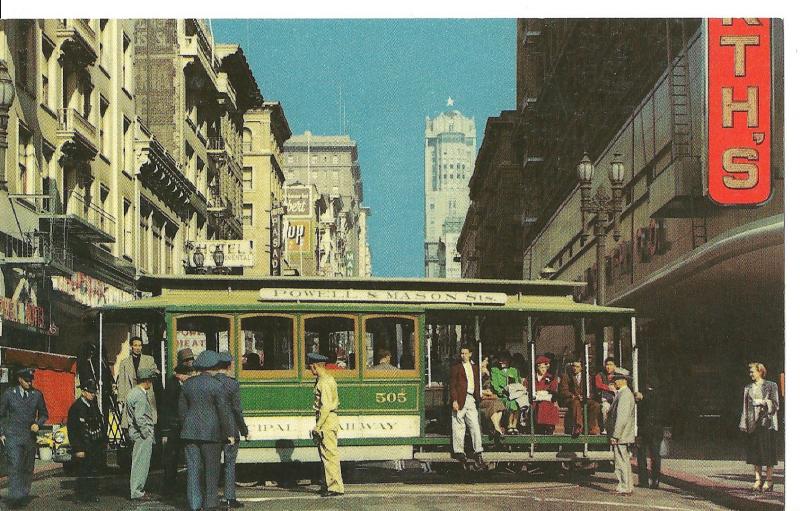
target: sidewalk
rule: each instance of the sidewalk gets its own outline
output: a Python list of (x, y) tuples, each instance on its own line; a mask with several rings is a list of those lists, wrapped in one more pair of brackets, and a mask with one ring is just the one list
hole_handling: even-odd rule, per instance
[[(752, 491), (753, 476), (752, 467), (739, 460), (672, 459), (662, 459), (662, 482), (702, 496), (717, 503), (734, 509), (759, 511), (764, 510), (784, 510), (784, 462), (780, 461), (774, 472), (774, 490), (767, 494)], [(636, 464), (634, 459), (634, 472)]]
[[(36, 459), (35, 463), (33, 476), (34, 480), (46, 477), (58, 473), (62, 470), (62, 464), (50, 461), (46, 462)], [(8, 481), (7, 477), (4, 472), (0, 479), (0, 488), (6, 488)]]

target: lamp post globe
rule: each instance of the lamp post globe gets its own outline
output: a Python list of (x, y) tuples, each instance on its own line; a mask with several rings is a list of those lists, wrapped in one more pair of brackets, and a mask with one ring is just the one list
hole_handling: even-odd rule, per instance
[(8, 68), (4, 60), (0, 60), (0, 110), (7, 111), (12, 105), (15, 95), (15, 89), (13, 80), (8, 72)]
[(224, 253), (220, 245), (218, 245), (212, 255), (215, 264), (217, 268), (223, 267), (224, 261)]
[(619, 186), (623, 184), (625, 177), (625, 169), (624, 165), (621, 160), (620, 154), (616, 153), (610, 165), (608, 173), (609, 179), (612, 185)]
[(594, 166), (587, 153), (585, 153), (582, 159), (579, 163), (577, 167), (577, 172), (578, 178), (581, 183), (590, 183), (593, 177), (594, 171)]

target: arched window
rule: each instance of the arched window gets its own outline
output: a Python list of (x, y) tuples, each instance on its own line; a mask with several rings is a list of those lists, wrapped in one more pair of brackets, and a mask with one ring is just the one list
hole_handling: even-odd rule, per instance
[(242, 136), (243, 144), (243, 152), (252, 152), (252, 134), (250, 130), (244, 127)]

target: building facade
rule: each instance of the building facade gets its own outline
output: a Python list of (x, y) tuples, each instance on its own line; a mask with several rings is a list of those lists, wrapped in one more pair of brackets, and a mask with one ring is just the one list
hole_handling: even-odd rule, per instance
[(457, 250), (461, 258), (461, 275), (465, 278), (522, 279), (522, 229), (524, 220), (522, 216), (523, 184), (519, 165), (514, 156), (512, 136), (516, 120), (516, 111), (503, 111), (499, 117), (490, 117), (487, 121), (483, 140), (476, 159), (474, 172), (469, 182), (469, 196), (471, 203), (466, 215), (458, 241)]
[[(363, 203), (363, 188), (356, 141), (347, 136), (319, 136), (307, 131), (303, 134), (294, 136), (286, 142), (284, 149), (286, 156), (286, 177), (289, 184), (313, 185), (318, 195), (312, 201), (321, 200), (326, 206), (327, 218), (317, 226), (321, 242), (316, 254), (320, 262), (318, 271), (327, 276), (367, 276), (371, 274), (371, 258), (367, 241), (366, 218)], [(292, 214), (291, 207), (287, 214)]]
[(424, 168), (425, 180), (425, 277), (456, 278), (461, 277), (461, 269), (458, 263), (457, 243), (469, 206), (469, 182), (472, 177), (475, 159), (476, 139), (475, 121), (455, 109), (442, 113), (433, 118), (426, 117), (425, 124)]
[[(553, 278), (587, 282), (575, 298), (594, 302), (597, 271), (605, 272), (607, 304), (636, 308), (639, 368), (644, 381), (658, 381), (667, 391), (676, 438), (691, 434), (719, 438), (735, 436), (741, 407), (741, 386), (747, 383), (747, 362), (762, 361), (777, 381), (784, 370), (784, 247), (782, 25), (776, 21), (772, 31), (773, 75), (772, 159), (773, 197), (764, 205), (751, 208), (727, 208), (716, 205), (708, 198), (702, 178), (706, 162), (705, 30), (699, 20), (520, 20), (518, 24), (518, 119), (512, 135), (524, 180), (522, 216), (523, 278), (536, 279), (553, 269)], [(607, 172), (613, 159), (622, 161), (626, 169), (619, 220), (620, 240), (612, 242), (610, 230), (602, 267), (596, 268), (596, 238), (582, 238), (581, 197), (575, 168), (586, 150), (596, 167), (592, 193), (601, 186), (610, 190)], [(630, 329), (620, 328), (608, 333), (605, 346), (598, 330), (589, 335), (592, 366), (596, 371), (606, 353), (615, 355), (626, 368), (634, 362)], [(480, 236), (465, 229), (462, 238), (464, 245), (475, 246)], [(686, 388), (704, 388), (698, 399), (686, 400)], [(481, 259), (497, 257), (477, 251)], [(469, 271), (479, 272), (483, 261)], [(681, 385), (672, 385), (679, 373)]]
[(285, 178), (283, 171), (283, 145), (292, 135), (282, 107), (279, 102), (265, 102), (260, 107), (252, 108), (245, 114), (243, 170), (243, 194), (242, 219), (245, 239), (254, 241), (256, 249), (254, 267), (244, 269), (244, 275), (260, 276), (280, 275), (284, 257), (283, 230), (283, 219), (285, 207), (283, 189)]

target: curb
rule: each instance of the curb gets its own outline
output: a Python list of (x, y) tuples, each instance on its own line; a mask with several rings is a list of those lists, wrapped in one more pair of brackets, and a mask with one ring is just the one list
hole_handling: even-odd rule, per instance
[[(744, 511), (782, 511), (786, 508), (784, 503), (767, 500), (753, 499), (730, 493), (730, 490), (739, 489), (728, 486), (718, 485), (709, 479), (680, 472), (662, 469), (660, 481), (669, 485), (691, 492), (715, 503), (727, 507)], [(638, 464), (632, 463), (634, 470)]]

